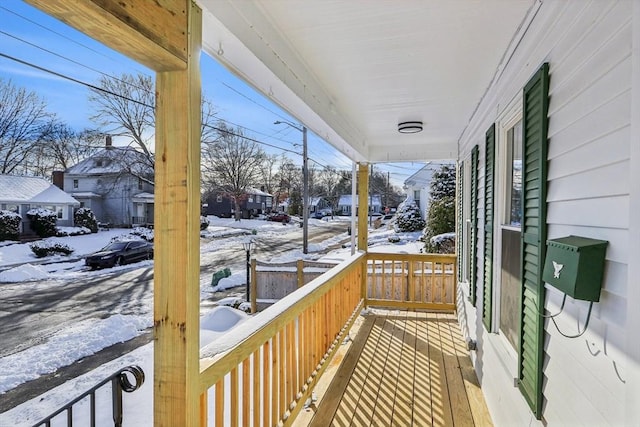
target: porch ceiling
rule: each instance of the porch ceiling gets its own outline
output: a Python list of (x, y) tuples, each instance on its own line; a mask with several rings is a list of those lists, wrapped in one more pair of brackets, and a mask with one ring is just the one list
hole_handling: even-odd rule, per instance
[[(203, 49), (353, 160), (377, 162), (456, 159), (458, 139), (486, 90), (508, 56), (513, 41), (538, 0), (411, 0), (393, 1), (385, 0), (357, 1), (335, 0), (276, 0), (270, 1), (198, 0), (204, 14)], [(416, 134), (400, 134), (397, 130), (398, 122), (416, 120), (424, 122), (424, 130)]]

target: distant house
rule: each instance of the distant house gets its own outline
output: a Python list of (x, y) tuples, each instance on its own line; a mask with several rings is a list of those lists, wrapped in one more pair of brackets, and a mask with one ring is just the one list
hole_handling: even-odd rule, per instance
[(58, 177), (54, 181), (62, 181), (64, 190), (80, 202), (82, 207), (90, 208), (101, 222), (127, 226), (154, 223), (154, 172), (153, 165), (147, 155), (131, 147), (116, 147), (111, 145), (111, 141), (108, 136), (105, 148), (97, 153), (64, 171), (62, 178)]
[(311, 197), (309, 200), (309, 213), (311, 214), (317, 212), (325, 210), (332, 209), (330, 202), (326, 198), (320, 197)]
[(38, 177), (33, 177), (6, 175), (0, 175), (0, 209), (15, 212), (21, 215), (22, 221), (20, 230), (22, 234), (30, 234), (30, 225), (26, 214), (30, 209), (39, 208), (44, 208), (56, 213), (58, 217), (57, 225), (64, 226), (73, 226), (73, 217), (74, 209), (80, 206), (79, 202), (71, 196), (46, 180)]
[(430, 190), (432, 180), (434, 173), (440, 169), (444, 165), (454, 165), (454, 162), (428, 162), (427, 164), (404, 181), (404, 187), (409, 198), (413, 198), (417, 205), (420, 209), (420, 213), (423, 219), (426, 219), (429, 206)]
[[(254, 188), (249, 188), (239, 204), (241, 211), (241, 217), (247, 219), (257, 215), (271, 212), (273, 209), (273, 195)], [(207, 199), (205, 203), (206, 207), (203, 210), (203, 214), (229, 218), (233, 216), (235, 208), (233, 197), (225, 193), (219, 192), (213, 192)]]
[[(338, 206), (338, 211), (340, 215), (351, 215), (352, 201), (352, 195), (343, 195), (339, 197)], [(369, 198), (369, 205), (371, 213), (380, 213), (382, 209), (381, 199), (380, 195), (370, 195)], [(356, 208), (358, 207), (358, 198), (359, 197), (355, 196)], [(357, 210), (356, 213), (357, 216)]]

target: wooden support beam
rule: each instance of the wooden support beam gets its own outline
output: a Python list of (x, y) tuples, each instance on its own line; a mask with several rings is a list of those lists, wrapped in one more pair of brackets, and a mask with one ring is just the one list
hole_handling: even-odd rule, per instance
[(183, 70), (159, 72), (157, 78), (155, 196), (154, 328), (155, 341), (154, 360), (154, 425), (159, 426), (195, 426), (199, 424), (200, 411), (199, 368), (199, 264), (200, 252), (199, 248), (201, 103), (200, 58), (201, 47), (202, 13), (195, 3), (186, 2), (188, 18), (189, 50), (188, 67)]
[(364, 163), (358, 163), (358, 221), (358, 250), (366, 252), (368, 247), (368, 223), (369, 201), (369, 173), (368, 164)]
[(165, 0), (159, 1), (135, 0), (25, 0), (30, 4), (108, 46), (156, 71), (162, 71), (183, 69), (187, 68), (188, 52), (187, 19), (188, 11), (191, 7), (191, 1), (179, 0)]

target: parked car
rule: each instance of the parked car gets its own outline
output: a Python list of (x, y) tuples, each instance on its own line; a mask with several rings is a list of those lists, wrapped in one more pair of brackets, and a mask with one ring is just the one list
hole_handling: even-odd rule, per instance
[(117, 266), (131, 263), (143, 260), (153, 259), (153, 244), (143, 240), (135, 240), (133, 241), (120, 241), (112, 242), (97, 252), (87, 256), (85, 259), (85, 265), (93, 268), (91, 269)]
[(268, 221), (272, 221), (285, 223), (289, 223), (291, 220), (290, 216), (284, 213), (275, 213), (270, 215), (266, 218)]

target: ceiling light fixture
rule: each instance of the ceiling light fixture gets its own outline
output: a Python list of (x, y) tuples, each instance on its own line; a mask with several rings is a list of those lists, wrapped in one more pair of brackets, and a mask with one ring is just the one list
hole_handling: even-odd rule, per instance
[(412, 133), (417, 133), (422, 131), (423, 129), (423, 122), (421, 121), (405, 121), (407, 122), (402, 122), (398, 124), (398, 132), (407, 134)]

